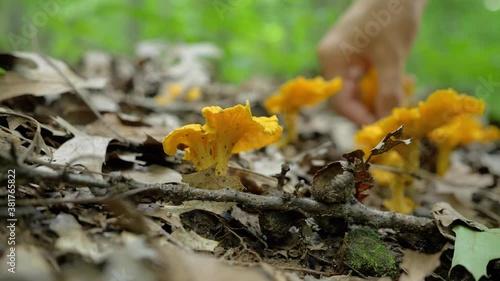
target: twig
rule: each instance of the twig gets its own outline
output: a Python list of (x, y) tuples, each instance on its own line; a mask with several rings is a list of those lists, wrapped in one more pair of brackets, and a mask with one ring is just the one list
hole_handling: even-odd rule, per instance
[[(349, 266), (349, 269), (353, 271), (361, 277), (366, 279), (368, 277), (350, 265), (349, 264), (345, 264), (348, 268)], [(351, 275), (351, 273), (348, 274)]]
[[(394, 173), (405, 175), (408, 175), (415, 178), (419, 180), (424, 179), (432, 179), (434, 180), (435, 178), (426, 177), (425, 175), (420, 174), (416, 172), (411, 172), (405, 171), (401, 169), (393, 167), (376, 164), (370, 164), (370, 168), (387, 171)], [(366, 163), (368, 163), (367, 160)]]
[(297, 162), (301, 160), (304, 156), (308, 154), (321, 149), (326, 148), (333, 145), (333, 142), (331, 141), (327, 141), (321, 144), (316, 147), (303, 151), (294, 156), (287, 161), (292, 162)]
[(282, 270), (293, 271), (299, 271), (307, 273), (314, 274), (325, 277), (336, 275), (336, 274), (329, 273), (306, 268), (301, 268), (297, 267), (287, 266), (274, 265), (274, 267)]
[[(193, 189), (182, 183), (166, 183), (148, 184), (122, 178), (112, 178), (108, 180), (100, 180), (84, 174), (62, 174), (58, 172), (30, 168), (29, 166), (16, 166), (16, 175), (38, 181), (55, 181), (62, 183), (84, 186), (92, 186), (121, 191), (134, 192), (143, 192), (148, 191), (159, 193), (163, 198), (177, 202), (195, 200), (222, 202), (235, 202), (249, 209), (257, 211), (271, 210), (278, 211), (296, 211), (308, 216), (328, 216), (346, 219), (354, 223), (366, 225), (376, 228), (391, 228), (397, 231), (418, 233), (428, 235), (437, 231), (433, 220), (426, 218), (381, 211), (369, 208), (355, 200), (342, 204), (331, 204), (327, 205), (308, 198), (293, 197), (285, 199), (280, 197), (255, 195), (228, 189), (220, 190)], [(38, 200), (20, 200), (15, 203), (20, 205), (61, 204), (69, 201), (48, 201)], [(105, 200), (98, 197), (91, 202), (95, 204), (96, 200)], [(16, 161), (11, 161), (12, 165), (16, 165)], [(0, 204), (7, 204), (4, 199)]]
[(274, 177), (278, 179), (277, 188), (279, 190), (283, 190), (283, 186), (285, 185), (286, 179), (286, 175), (290, 169), (290, 165), (287, 163), (285, 163), (281, 165), (281, 170), (279, 174), (275, 174)]
[(416, 172), (411, 172), (405, 171), (399, 168), (387, 166), (376, 164), (370, 164), (370, 168), (381, 170), (404, 175), (408, 175), (417, 179), (422, 180), (426, 180), (443, 183), (457, 187), (470, 187), (470, 184), (465, 184), (460, 182), (456, 182), (448, 179), (441, 178), (425, 170), (420, 169)]
[(344, 264), (345, 253), (347, 248), (348, 236), (348, 232), (345, 232), (344, 235), (343, 242), (340, 251), (340, 256), (339, 258), (340, 262), (339, 267), (339, 271), (337, 271), (341, 273), (344, 271), (344, 267), (345, 263)]
[(474, 208), (478, 211), (480, 212), (484, 215), (489, 217), (490, 219), (495, 220), (496, 224), (500, 224), (500, 216), (491, 211), (479, 204), (473, 203)]
[(150, 191), (150, 188), (138, 188), (121, 193), (113, 196), (114, 195), (96, 197), (88, 198), (58, 198), (36, 199), (25, 199), (17, 200), (16, 204), (20, 206), (26, 206), (49, 205), (72, 204), (96, 204), (105, 202), (113, 198), (124, 198), (132, 196), (143, 192)]
[(244, 239), (231, 229), (223, 219), (219, 218), (219, 222), (233, 235), (238, 239), (243, 249), (242, 252), (247, 252), (257, 258), (258, 262), (262, 262), (262, 259), (259, 254), (252, 249), (247, 247), (249, 246), (247, 244), (244, 240)]
[(374, 155), (372, 151), (371, 150), (370, 154), (364, 162), (365, 164), (369, 163), (369, 162), (373, 156)]

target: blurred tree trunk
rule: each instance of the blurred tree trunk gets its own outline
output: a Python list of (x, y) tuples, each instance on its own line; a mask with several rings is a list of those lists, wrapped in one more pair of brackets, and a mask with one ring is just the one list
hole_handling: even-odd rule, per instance
[[(129, 44), (133, 49), (135, 45), (139, 40), (141, 31), (140, 24), (140, 23), (135, 16), (130, 16), (127, 20), (126, 30), (126, 34), (128, 34)], [(142, 5), (144, 5), (143, 0), (129, 0), (129, 6), (132, 11), (136, 11), (140, 9), (141, 9)]]
[(24, 2), (22, 1), (8, 1), (5, 5), (7, 6), (6, 11), (8, 11), (7, 14), (9, 21), (9, 31), (19, 35), (21, 34), (22, 18), (24, 14)]
[[(5, 12), (1, 14), (6, 18), (6, 26), (8, 27), (8, 31), (7, 35), (9, 39), (7, 43), (8, 48), (12, 50), (19, 50), (19, 47), (11, 40), (16, 40), (22, 36), (22, 18), (25, 12), (24, 1), (8, 1), (5, 3), (4, 1)], [(25, 45), (22, 47), (26, 48), (29, 46)]]

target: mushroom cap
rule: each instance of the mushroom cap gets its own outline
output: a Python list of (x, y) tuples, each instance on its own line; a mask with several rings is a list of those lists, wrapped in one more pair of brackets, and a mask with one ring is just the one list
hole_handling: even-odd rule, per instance
[(323, 78), (319, 77), (312, 79), (306, 79), (303, 77), (299, 77), (286, 83), (280, 88), (280, 92), (268, 98), (265, 103), (265, 106), (268, 111), (273, 114), (281, 113), (286, 114), (298, 114), (304, 106), (311, 106), (320, 102), (337, 93), (342, 88), (343, 83), (341, 78), (337, 77), (329, 81), (325, 81)]
[(173, 131), (163, 139), (163, 148), (166, 154), (171, 155), (175, 155), (178, 149), (185, 150), (184, 160), (192, 160), (196, 168), (200, 170), (208, 168), (214, 164), (212, 154), (213, 150), (212, 145), (213, 141), (213, 137), (209, 135), (205, 132), (200, 124), (190, 124), (181, 127)]
[(450, 89), (436, 91), (429, 96), (426, 101), (422, 101), (416, 107), (404, 108), (395, 108), (390, 116), (383, 118), (372, 124), (363, 127), (355, 136), (355, 141), (366, 150), (368, 150), (375, 146), (387, 133), (393, 131), (401, 125), (404, 125), (405, 137), (418, 138), (423, 138), (427, 136), (434, 130), (449, 123), (455, 118), (459, 116), (474, 115), (479, 115), (483, 113), (485, 109), (485, 105), (482, 100), (463, 94), (459, 94), (455, 91)]
[(419, 102), (418, 106), (421, 121), (419, 122), (420, 132), (427, 134), (433, 130), (453, 120), (456, 116), (468, 114), (477, 115), (483, 114), (485, 110), (485, 104), (483, 100), (464, 94), (459, 94), (452, 89), (447, 89), (443, 90), (437, 90), (429, 96), (425, 102)]
[(185, 150), (185, 160), (192, 160), (197, 170), (205, 169), (217, 163), (216, 170), (217, 174), (225, 174), (231, 153), (237, 153), (252, 149), (257, 149), (277, 141), (282, 135), (283, 128), (278, 125), (278, 120), (276, 116), (266, 117), (254, 117), (251, 112), (248, 100), (245, 106), (239, 105), (230, 108), (224, 109), (218, 106), (212, 106), (203, 108), (202, 113), (206, 120), (205, 125), (195, 124), (186, 125), (171, 132), (163, 141), (163, 147), (166, 154), (175, 155), (177, 149)]
[(246, 101), (246, 105), (237, 105), (231, 108), (223, 109), (218, 106), (204, 107), (202, 113), (206, 119), (206, 123), (202, 128), (209, 134), (216, 134), (218, 141), (230, 144), (228, 147), (230, 153), (237, 153), (253, 149), (258, 149), (273, 143), (280, 139), (283, 129), (278, 123), (278, 118), (274, 115), (270, 117), (256, 117), (252, 115), (249, 101)]

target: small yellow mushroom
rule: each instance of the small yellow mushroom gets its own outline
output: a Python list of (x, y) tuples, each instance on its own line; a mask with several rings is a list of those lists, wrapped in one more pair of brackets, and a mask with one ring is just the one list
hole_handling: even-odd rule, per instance
[(459, 94), (450, 88), (446, 90), (440, 90), (436, 91), (429, 96), (426, 101), (420, 102), (417, 107), (403, 108), (395, 108), (390, 116), (383, 118), (372, 124), (364, 126), (355, 136), (356, 143), (366, 149), (370, 149), (376, 145), (387, 133), (393, 131), (403, 124), (405, 134), (404, 138), (422, 139), (435, 129), (447, 124), (456, 117), (467, 115), (479, 115), (484, 112), (485, 106), (482, 100), (463, 94)]
[(158, 95), (155, 98), (156, 103), (160, 105), (167, 105), (173, 102), (181, 95), (183, 91), (183, 87), (182, 85), (178, 83), (174, 83), (167, 86), (162, 87), (162, 89)]
[(199, 100), (202, 96), (202, 91), (201, 91), (200, 87), (193, 87), (186, 93), (185, 98), (186, 101), (191, 102)]
[[(405, 187), (412, 182), (412, 178), (406, 175), (402, 175), (383, 170), (375, 169), (371, 169), (370, 172), (374, 179), (377, 183), (390, 188), (391, 192), (391, 198), (383, 201), (383, 205), (388, 209), (399, 213), (408, 214), (412, 212), (416, 205), (413, 200), (405, 196)], [(377, 164), (391, 167), (406, 171), (413, 170), (410, 163), (406, 162), (400, 154), (394, 150), (388, 152), (379, 156)]]
[(192, 124), (184, 126), (175, 130), (165, 137), (163, 144), (165, 154), (174, 155), (177, 149), (186, 150), (185, 160), (191, 160), (195, 166), (197, 170), (203, 170), (215, 164), (216, 166), (215, 170), (217, 175), (225, 175), (231, 154), (253, 149), (258, 149), (275, 142), (281, 137), (283, 129), (278, 124), (278, 120), (276, 116), (266, 117), (254, 117), (251, 112), (248, 100), (246, 106), (240, 105), (225, 109), (217, 106), (206, 107), (202, 109), (202, 114), (206, 120), (205, 125), (196, 124)]
[(296, 125), (296, 119), (301, 110), (305, 106), (313, 106), (335, 94), (343, 87), (342, 78), (335, 78), (329, 81), (325, 81), (323, 78), (319, 77), (312, 79), (306, 79), (303, 77), (299, 77), (286, 83), (280, 88), (280, 92), (268, 98), (265, 103), (265, 106), (268, 112), (272, 114), (276, 114), (280, 113), (284, 115), (287, 134), (285, 142), (293, 142), (297, 140), (298, 136)]
[[(447, 169), (449, 154), (453, 148), (461, 143), (475, 141), (495, 139), (496, 133), (493, 127), (473, 133), (471, 128), (481, 126), (470, 122), (475, 118), (472, 116), (483, 114), (485, 106), (482, 100), (463, 94), (459, 94), (451, 89), (434, 91), (425, 101), (421, 102), (417, 106), (408, 108), (395, 108), (390, 116), (384, 118), (370, 125), (365, 126), (355, 135), (355, 141), (369, 156), (369, 151), (379, 143), (387, 133), (403, 125), (405, 134), (402, 138), (412, 138), (412, 143), (408, 146), (399, 146), (394, 149), (399, 153), (404, 164), (402, 169), (407, 172), (414, 172), (419, 167), (420, 149), (419, 145), (421, 138), (441, 139), (438, 158), (438, 173), (442, 174)], [(388, 208), (395, 211), (407, 213), (412, 205), (408, 198), (404, 197), (404, 189), (401, 191), (401, 186), (411, 184), (411, 180), (400, 181), (396, 180), (390, 186), (393, 194), (392, 199), (383, 204)], [(377, 164), (388, 157), (383, 154), (372, 158)], [(398, 161), (388, 161), (388, 166), (399, 168)], [(460, 124), (453, 124), (453, 120), (463, 120)], [(467, 126), (467, 129), (457, 127), (458, 125)]]
[(438, 151), (436, 169), (436, 173), (441, 176), (448, 170), (450, 154), (456, 147), (466, 145), (473, 142), (481, 142), (494, 141), (500, 139), (500, 129), (494, 126), (484, 127), (477, 118), (469, 114), (470, 115), (459, 116), (455, 118), (449, 123), (434, 130), (428, 135), (429, 139), (433, 141), (437, 145)]

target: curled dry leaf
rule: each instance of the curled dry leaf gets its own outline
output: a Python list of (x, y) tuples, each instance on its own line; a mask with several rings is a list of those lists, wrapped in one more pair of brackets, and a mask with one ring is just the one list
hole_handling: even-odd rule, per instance
[(260, 227), (258, 214), (247, 212), (243, 210), (237, 206), (234, 206), (231, 210), (231, 216), (236, 220), (240, 222), (254, 237), (259, 238), (263, 235)]
[(483, 231), (488, 229), (487, 227), (481, 224), (468, 219), (463, 216), (454, 209), (449, 203), (443, 202), (439, 202), (433, 206), (431, 212), (433, 216), (437, 222), (437, 226), (442, 235), (451, 240), (455, 240), (455, 235), (453, 235), (452, 228), (453, 224), (458, 223), (462, 223), (467, 225), (470, 227), (480, 231)]
[(401, 139), (403, 135), (403, 127), (402, 124), (399, 128), (387, 134), (383, 139), (376, 147), (371, 150), (372, 155), (377, 155), (385, 153), (392, 149), (394, 147), (400, 144), (404, 144), (408, 145), (412, 142), (411, 141), (410, 139)]
[(317, 172), (314, 176), (311, 191), (313, 197), (318, 201), (330, 203), (341, 203), (346, 202), (351, 198), (354, 191), (354, 178), (352, 172), (349, 171), (347, 166), (341, 162), (337, 161), (329, 164)]
[(358, 149), (349, 153), (342, 155), (348, 162), (353, 172), (355, 184), (355, 195), (358, 200), (361, 201), (369, 195), (363, 194), (363, 192), (373, 187), (373, 179), (368, 170), (371, 165), (363, 161), (364, 154), (365, 155), (363, 151)]

